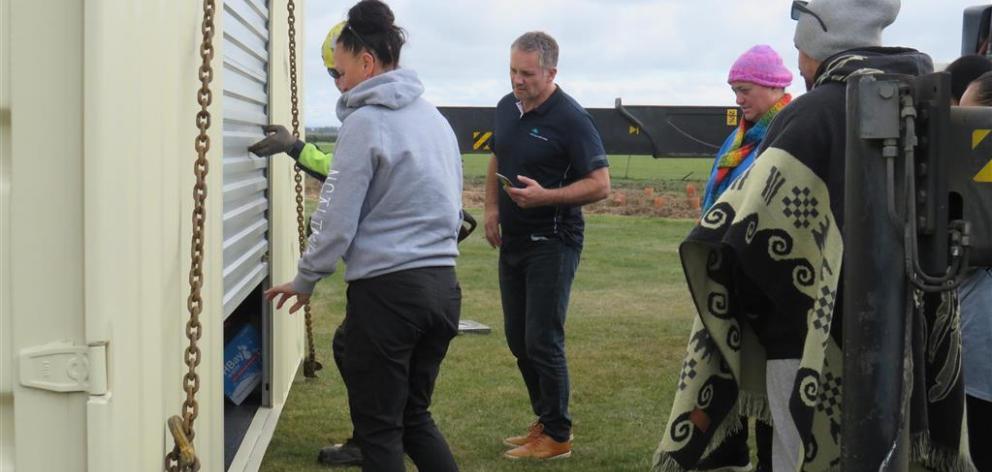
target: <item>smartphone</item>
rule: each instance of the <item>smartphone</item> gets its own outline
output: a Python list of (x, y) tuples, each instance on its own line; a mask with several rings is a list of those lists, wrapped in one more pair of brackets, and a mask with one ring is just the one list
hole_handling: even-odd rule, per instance
[(503, 175), (498, 173), (494, 173), (502, 185), (504, 189), (510, 187), (515, 187), (515, 186), (510, 179)]

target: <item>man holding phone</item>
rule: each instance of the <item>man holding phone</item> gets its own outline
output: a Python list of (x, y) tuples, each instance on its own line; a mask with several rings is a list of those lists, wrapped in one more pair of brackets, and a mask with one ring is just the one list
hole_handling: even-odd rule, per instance
[(507, 177), (501, 174), (497, 173), (495, 175), (498, 180), (504, 189), (507, 189), (514, 186), (511, 180)]
[(511, 459), (527, 458), (544, 459), (568, 457), (571, 452), (571, 418), (568, 412), (569, 382), (564, 346), (564, 325), (571, 286), (582, 249), (584, 225), (581, 206), (606, 198), (610, 190), (608, 163), (599, 133), (588, 113), (554, 83), (559, 47), (553, 38), (542, 32), (529, 32), (519, 37), (511, 47), (510, 73), (513, 90), (498, 103), (492, 144), (493, 152), (486, 181), (485, 222), (486, 238), (493, 247), (500, 249), (499, 278), (507, 341), (523, 377), (537, 419), (525, 434), (507, 438), (505, 442), (513, 448), (504, 454)]

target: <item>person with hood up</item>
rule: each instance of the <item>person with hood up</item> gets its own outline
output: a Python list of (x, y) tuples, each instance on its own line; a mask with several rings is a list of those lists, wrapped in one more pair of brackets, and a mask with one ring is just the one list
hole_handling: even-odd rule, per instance
[(397, 67), (405, 37), (388, 6), (377, 0), (362, 0), (352, 7), (333, 51), (335, 67), (329, 71), (342, 93), (337, 103), (337, 115), (342, 122), (333, 158), (311, 222), (312, 233), (294, 281), (268, 289), (265, 297), (277, 300), (277, 309), (295, 297), (290, 313), (294, 313), (308, 301), (316, 283), (334, 272), (340, 259), (345, 263), (348, 301), (343, 331), (342, 374), (346, 384), (356, 440), (362, 452), (363, 471), (405, 471), (404, 454), (409, 455), (419, 470), (446, 472), (458, 470), (449, 448), (428, 411), (438, 371), (451, 339), (456, 335), (462, 296), (454, 270), (461, 217), (462, 162), (453, 130), (436, 108), (421, 97), (425, 90), (414, 71)]
[[(797, 20), (794, 42), (799, 52), (799, 68), (809, 91), (792, 102), (773, 120), (753, 165), (731, 184), (710, 208), (680, 247), (680, 256), (697, 313), (664, 436), (653, 458), (653, 472), (691, 470), (738, 428), (740, 414), (774, 422), (773, 471), (839, 471), (842, 398), (841, 275), (846, 143), (846, 82), (865, 75), (889, 73), (915, 76), (933, 72), (931, 58), (913, 49), (881, 47), (881, 32), (897, 18), (900, 0), (797, 0), (792, 3), (793, 19)], [(963, 392), (942, 404), (923, 398), (928, 416), (912, 421), (913, 460), (936, 470), (973, 470), (961, 447)], [(940, 303), (943, 316), (954, 317), (954, 303)], [(892, 398), (861, 401), (900, 401)]]

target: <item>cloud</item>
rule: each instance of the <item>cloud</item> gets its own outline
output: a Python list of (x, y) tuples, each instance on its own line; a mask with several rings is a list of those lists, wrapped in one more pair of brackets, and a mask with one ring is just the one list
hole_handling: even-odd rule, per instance
[[(561, 46), (558, 83), (586, 107), (611, 107), (616, 96), (631, 104), (676, 105), (732, 105), (733, 99), (725, 80), (728, 68), (739, 55), (754, 44), (769, 44), (779, 52), (796, 77), (790, 92), (797, 94), (803, 90), (792, 40), (794, 24), (789, 18), (789, 0), (488, 0), (390, 0), (399, 25), (408, 31), (408, 45), (403, 49), (402, 66), (416, 70), (426, 87), (425, 97), (436, 105), (491, 106), (510, 90), (508, 72), (509, 46), (518, 35), (529, 30), (544, 30), (556, 38)], [(958, 57), (963, 9), (977, 0), (903, 0), (899, 20), (885, 32), (886, 44), (914, 47), (932, 55), (936, 62), (948, 62)], [(305, 121), (310, 126), (339, 124), (333, 109), (338, 95), (320, 59), (320, 46), (329, 27), (345, 18), (349, 4), (311, 0), (306, 2)]]

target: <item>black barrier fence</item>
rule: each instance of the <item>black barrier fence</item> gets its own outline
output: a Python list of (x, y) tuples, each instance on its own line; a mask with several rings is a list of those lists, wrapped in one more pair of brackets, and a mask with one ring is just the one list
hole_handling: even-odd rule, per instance
[[(650, 155), (656, 157), (691, 157), (714, 156), (731, 131), (738, 126), (741, 117), (737, 107), (675, 106), (624, 106), (619, 98), (614, 108), (587, 108), (603, 138), (604, 146), (608, 154), (634, 155)], [(495, 109), (491, 107), (438, 107), (442, 114), (450, 123), (456, 135), (462, 153), (491, 153), (489, 143), (492, 133)]]

